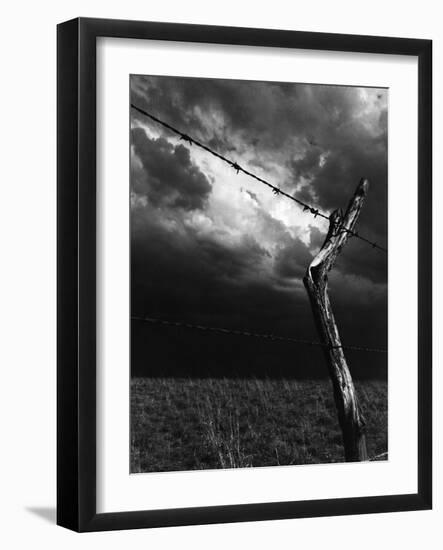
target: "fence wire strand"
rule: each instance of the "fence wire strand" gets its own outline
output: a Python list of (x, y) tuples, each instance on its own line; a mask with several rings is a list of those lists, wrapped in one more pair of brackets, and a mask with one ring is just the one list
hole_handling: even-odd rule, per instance
[[(330, 221), (330, 216), (308, 204), (287, 193), (278, 187), (266, 180), (245, 169), (236, 162), (220, 154), (169, 124), (141, 108), (131, 102), (131, 107), (138, 112), (164, 127), (179, 136), (181, 140), (191, 145), (194, 145), (214, 156), (227, 164), (239, 174), (241, 172), (248, 176), (265, 185), (277, 196), (281, 195), (293, 201), (303, 208), (303, 212), (308, 212), (316, 218), (319, 217)], [(357, 231), (351, 230), (343, 226), (339, 226), (339, 229), (368, 244), (373, 248), (381, 251), (387, 253), (387, 249), (368, 239), (360, 235)]]
[(188, 329), (229, 335), (263, 339), (271, 341), (278, 341), (301, 345), (314, 346), (331, 349), (336, 349), (340, 348), (344, 350), (365, 352), (378, 353), (387, 353), (387, 349), (374, 348), (350, 345), (334, 346), (318, 341), (287, 337), (273, 334), (259, 333), (246, 330), (238, 330), (209, 326), (192, 324), (180, 321), (174, 321), (142, 316), (133, 316), (130, 318), (134, 321), (148, 323), (154, 325), (176, 327)]

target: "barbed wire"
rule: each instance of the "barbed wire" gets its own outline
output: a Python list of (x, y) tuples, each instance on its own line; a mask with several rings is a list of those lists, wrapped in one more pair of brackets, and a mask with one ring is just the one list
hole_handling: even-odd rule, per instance
[(239, 330), (201, 325), (196, 325), (181, 321), (174, 321), (142, 316), (131, 316), (131, 320), (164, 326), (177, 327), (189, 329), (216, 333), (228, 335), (241, 336), (264, 339), (272, 341), (278, 341), (302, 345), (315, 346), (331, 349), (338, 349), (340, 348), (345, 350), (378, 353), (387, 353), (387, 349), (372, 348), (361, 346), (347, 345), (337, 346), (333, 346), (319, 341), (300, 339), (272, 334), (259, 333), (246, 330)]
[[(308, 204), (287, 193), (278, 187), (266, 180), (245, 169), (236, 162), (220, 154), (169, 124), (141, 108), (131, 103), (131, 107), (143, 115), (166, 128), (177, 135), (179, 135), (181, 140), (192, 145), (194, 145), (202, 149), (226, 163), (235, 170), (238, 175), (241, 172), (248, 176), (265, 185), (277, 196), (281, 195), (293, 201), (303, 208), (303, 212), (308, 212), (316, 218), (319, 217), (330, 221), (330, 216)], [(362, 236), (356, 231), (347, 228), (341, 225), (337, 228), (368, 244), (373, 248), (381, 251), (387, 253), (387, 249), (368, 239)]]

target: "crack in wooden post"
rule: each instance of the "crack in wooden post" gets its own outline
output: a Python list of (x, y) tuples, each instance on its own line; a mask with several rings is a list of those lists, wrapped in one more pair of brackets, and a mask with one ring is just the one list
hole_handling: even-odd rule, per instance
[(350, 371), (343, 350), (337, 326), (332, 309), (328, 293), (328, 273), (333, 266), (338, 255), (352, 234), (354, 228), (363, 205), (369, 186), (368, 180), (362, 178), (352, 198), (344, 215), (340, 210), (336, 210), (331, 214), (329, 229), (322, 247), (307, 269), (304, 279), (304, 283), (309, 296), (317, 327), (321, 339), (325, 344), (324, 351), (332, 384), (339, 422), (342, 431), (345, 461), (364, 461), (368, 460), (365, 431), (365, 421), (358, 400)]

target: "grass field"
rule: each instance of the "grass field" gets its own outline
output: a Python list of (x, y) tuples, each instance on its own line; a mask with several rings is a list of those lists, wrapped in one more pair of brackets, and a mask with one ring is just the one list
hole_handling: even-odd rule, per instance
[[(134, 378), (131, 382), (131, 473), (223, 468), (251, 467), (338, 462), (343, 461), (343, 451), (333, 396), (329, 380), (205, 378)], [(356, 387), (367, 423), (367, 443), (369, 456), (374, 457), (387, 451), (387, 384), (383, 381), (356, 381)]]

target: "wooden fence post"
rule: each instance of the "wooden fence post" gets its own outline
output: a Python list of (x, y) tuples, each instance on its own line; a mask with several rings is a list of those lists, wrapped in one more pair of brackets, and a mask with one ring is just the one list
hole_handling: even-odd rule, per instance
[(350, 371), (346, 361), (337, 327), (328, 295), (328, 272), (333, 266), (338, 255), (350, 236), (349, 231), (353, 231), (369, 187), (369, 181), (363, 178), (359, 184), (354, 195), (350, 201), (345, 215), (337, 210), (331, 214), (329, 230), (322, 247), (307, 269), (304, 281), (310, 300), (320, 338), (325, 344), (324, 350), (333, 387), (334, 396), (343, 437), (343, 442), (346, 461), (368, 461), (365, 433), (365, 421), (359, 405)]

